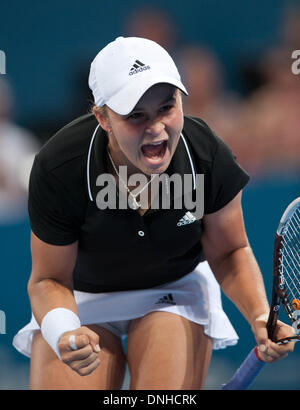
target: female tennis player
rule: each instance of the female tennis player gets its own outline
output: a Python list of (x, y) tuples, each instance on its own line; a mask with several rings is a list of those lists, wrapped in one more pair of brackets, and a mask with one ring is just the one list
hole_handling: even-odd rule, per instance
[[(213, 350), (235, 344), (238, 338), (221, 305), (220, 286), (240, 310), (251, 326), (263, 360), (271, 362), (285, 356), (293, 348), (292, 344), (279, 346), (267, 339), (266, 324), (268, 306), (262, 278), (245, 233), (241, 205), (242, 190), (249, 178), (229, 149), (201, 119), (183, 116), (182, 95), (187, 93), (173, 60), (161, 46), (147, 39), (119, 37), (98, 53), (91, 65), (89, 83), (95, 102), (93, 112), (79, 118), (64, 127), (47, 142), (36, 157), (31, 173), (29, 191), (29, 213), (32, 232), (31, 237), (32, 269), (28, 290), (33, 314), (30, 323), (18, 332), (13, 342), (18, 350), (31, 358), (30, 389), (121, 389), (127, 362), (130, 370), (130, 389), (202, 389)], [(277, 333), (282, 337), (290, 333), (290, 327), (278, 322)], [(126, 355), (121, 341), (127, 336)], [(203, 213), (199, 199), (203, 199)], [(204, 185), (199, 183), (204, 174)]]

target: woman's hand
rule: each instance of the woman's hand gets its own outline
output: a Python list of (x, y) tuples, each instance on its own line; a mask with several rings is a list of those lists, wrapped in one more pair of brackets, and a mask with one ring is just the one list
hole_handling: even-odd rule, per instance
[[(91, 373), (99, 366), (100, 362), (98, 355), (100, 351), (99, 342), (99, 335), (88, 328), (83, 326), (78, 329), (69, 332), (65, 332), (61, 337), (58, 344), (59, 352), (61, 356), (61, 360), (80, 375), (85, 376)], [(74, 335), (73, 342), (78, 350), (73, 350), (70, 344), (70, 335)]]
[[(294, 346), (295, 342), (289, 342), (283, 345), (279, 345), (268, 338), (267, 328), (266, 327), (268, 318), (268, 314), (263, 314), (256, 318), (252, 324), (252, 330), (258, 345), (258, 353), (261, 360), (270, 363), (277, 361), (285, 357), (294, 350)], [(276, 326), (274, 336), (275, 340), (276, 340), (296, 334), (295, 333), (294, 329), (290, 326), (278, 320)]]

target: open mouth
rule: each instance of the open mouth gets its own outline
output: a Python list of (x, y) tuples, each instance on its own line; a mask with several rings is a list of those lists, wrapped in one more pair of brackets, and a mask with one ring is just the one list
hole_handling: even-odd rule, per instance
[(167, 147), (167, 141), (165, 140), (160, 142), (148, 144), (144, 144), (141, 149), (145, 157), (149, 158), (150, 159), (161, 159), (164, 157)]

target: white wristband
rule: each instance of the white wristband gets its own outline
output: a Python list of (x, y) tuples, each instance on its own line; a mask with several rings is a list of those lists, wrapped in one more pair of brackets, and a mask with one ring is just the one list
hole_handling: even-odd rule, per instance
[(58, 349), (58, 343), (60, 338), (63, 333), (77, 329), (81, 327), (80, 319), (75, 313), (68, 309), (64, 308), (55, 308), (47, 313), (44, 317), (41, 323), (41, 333), (44, 338), (60, 359), (61, 359)]

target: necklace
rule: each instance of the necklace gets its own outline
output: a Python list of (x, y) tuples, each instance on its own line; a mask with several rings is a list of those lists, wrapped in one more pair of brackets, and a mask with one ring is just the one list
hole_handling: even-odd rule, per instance
[(136, 194), (132, 194), (132, 193), (128, 187), (125, 182), (120, 176), (115, 165), (113, 160), (108, 149), (107, 148), (107, 152), (114, 169), (120, 180), (125, 188), (129, 194), (129, 198), (132, 198), (131, 204), (131, 208), (135, 210), (141, 207), (141, 205), (136, 199), (137, 195), (138, 197), (152, 181), (157, 175), (156, 173), (141, 190)]

